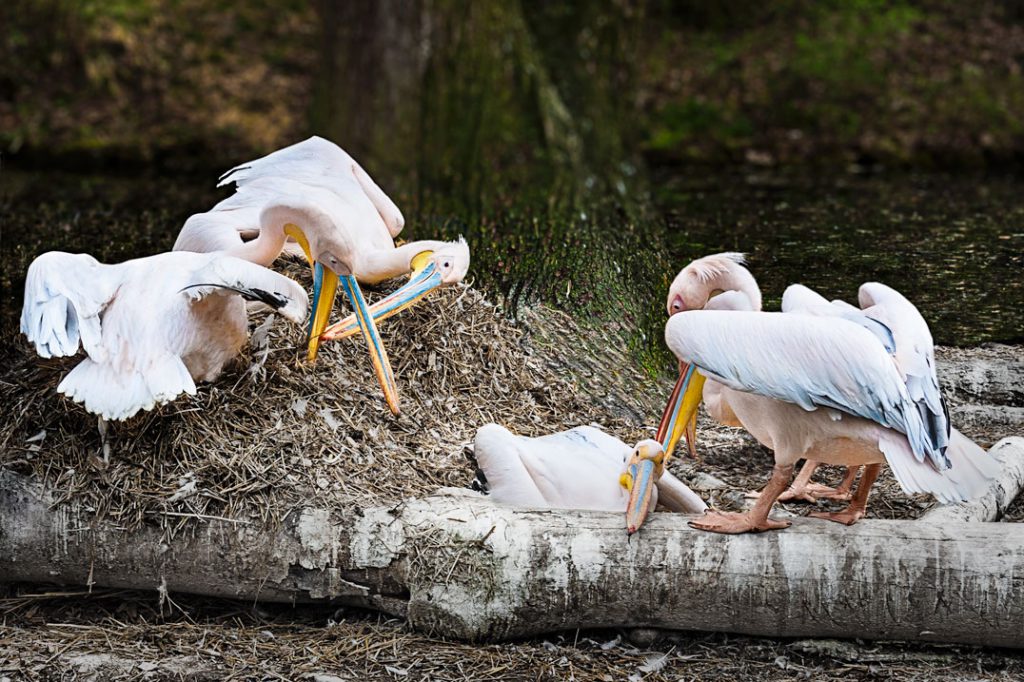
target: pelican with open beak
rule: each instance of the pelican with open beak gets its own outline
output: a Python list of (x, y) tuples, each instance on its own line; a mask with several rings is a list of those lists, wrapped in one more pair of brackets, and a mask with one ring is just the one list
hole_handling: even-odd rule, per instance
[[(234, 183), (237, 191), (209, 211), (189, 217), (175, 243), (175, 250), (201, 252), (220, 251), (267, 267), (283, 252), (293, 253), (300, 247), (314, 273), (313, 312), (308, 332), (308, 359), (315, 360), (322, 341), (361, 333), (369, 348), (374, 370), (391, 411), (398, 415), (399, 401), (392, 370), (374, 322), (405, 309), (437, 287), (462, 281), (469, 267), (469, 250), (464, 240), (452, 242), (424, 240), (398, 245), (394, 242), (406, 224), (401, 211), (356, 160), (331, 141), (316, 136), (237, 166), (223, 175), (218, 186)], [(371, 309), (364, 299), (358, 283), (374, 284), (412, 272), (411, 281)], [(339, 286), (351, 303), (354, 313), (338, 325), (328, 328), (330, 311)]]

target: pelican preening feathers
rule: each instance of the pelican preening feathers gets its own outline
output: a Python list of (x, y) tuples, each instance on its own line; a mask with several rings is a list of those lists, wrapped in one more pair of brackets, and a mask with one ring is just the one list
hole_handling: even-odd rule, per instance
[(247, 337), (246, 299), (268, 306), (295, 323), (304, 321), (307, 309), (307, 294), (296, 282), (259, 265), (221, 254), (167, 253), (104, 266), (89, 255), (49, 252), (35, 259), (28, 272), (20, 328), (42, 357), (74, 356), (81, 346), (87, 355), (60, 383), (57, 390), (107, 420), (125, 419), (185, 394), (196, 394), (195, 380), (215, 381), (226, 362), (235, 356)]
[[(369, 348), (374, 369), (391, 411), (398, 415), (400, 400), (390, 364), (375, 323), (409, 307), (434, 289), (459, 283), (467, 273), (470, 257), (466, 242), (418, 241), (396, 247), (393, 239), (405, 226), (401, 212), (358, 163), (336, 145), (317, 136), (229, 170), (218, 184), (236, 183), (237, 191), (208, 211), (188, 218), (171, 252), (114, 265), (102, 265), (88, 255), (51, 252), (38, 257), (28, 269), (21, 329), (44, 357), (76, 354), (80, 341), (88, 356), (57, 388), (105, 419), (124, 419), (196, 389), (195, 380), (214, 380), (228, 359), (236, 355), (247, 335), (245, 299), (265, 303), (297, 323), (305, 318), (308, 302), (302, 288), (289, 278), (267, 270), (286, 248), (300, 248), (313, 270), (313, 304), (307, 333), (308, 359), (314, 360), (321, 340), (339, 339), (361, 332)], [(411, 272), (410, 281), (372, 306), (367, 306), (358, 283), (376, 283)], [(332, 305), (339, 283), (353, 307), (353, 315), (328, 328)]]
[[(654, 438), (630, 447), (588, 426), (535, 439), (517, 437), (495, 424), (479, 430), (476, 455), (496, 500), (516, 505), (626, 510), (627, 531), (634, 534), (657, 503), (682, 511), (707, 511), (703, 502), (667, 472), (666, 463), (684, 434), (691, 454), (696, 456), (696, 413), (701, 401), (718, 422), (743, 428), (775, 453), (773, 475), (751, 511), (741, 514), (710, 511), (690, 523), (700, 529), (731, 533), (782, 528), (789, 524), (768, 518), (776, 498), (844, 497), (861, 466), (864, 472), (848, 509), (823, 517), (849, 524), (863, 516), (869, 492), (884, 462), (907, 493), (930, 493), (943, 502), (959, 502), (977, 494), (998, 471), (998, 463), (951, 427), (936, 377), (932, 338), (923, 317), (905, 297), (881, 283), (862, 284), (856, 306), (826, 299), (800, 284), (786, 289), (781, 312), (762, 312), (761, 292), (739, 253), (721, 253), (693, 261), (672, 281), (666, 301), (666, 343), (680, 361), (680, 374)], [(305, 355), (313, 361), (321, 344), (361, 333), (389, 408), (399, 414), (398, 389), (376, 323), (406, 309), (438, 287), (458, 284), (468, 272), (470, 254), (465, 240), (394, 243), (404, 226), (403, 214), (357, 162), (332, 142), (314, 137), (227, 171), (219, 185), (235, 183), (235, 194), (187, 220), (171, 252), (106, 266), (86, 254), (46, 253), (30, 265), (20, 328), (42, 357), (75, 355), (81, 345), (87, 356), (61, 382), (57, 389), (105, 419), (123, 419), (196, 390), (195, 381), (214, 380), (247, 339), (247, 301), (266, 305), (298, 324), (306, 318), (307, 294), (295, 281), (268, 269), (284, 250), (300, 251), (312, 269), (313, 287)], [(851, 467), (843, 488), (836, 492), (808, 482), (817, 461)], [(368, 306), (359, 286), (409, 274), (408, 283)], [(352, 314), (331, 325), (329, 319), (339, 285), (352, 307)], [(796, 484), (787, 491), (796, 461), (809, 460)]]
[[(710, 512), (690, 524), (700, 529), (729, 533), (776, 529), (790, 524), (768, 518), (771, 507), (790, 482), (794, 464), (801, 459), (866, 469), (849, 509), (824, 517), (849, 524), (863, 516), (868, 494), (883, 462), (888, 464), (905, 493), (930, 493), (945, 504), (976, 497), (998, 471), (998, 463), (951, 427), (936, 379), (932, 340), (926, 324), (914, 306), (897, 291), (876, 282), (860, 287), (859, 308), (840, 302), (831, 303), (805, 287), (794, 285), (784, 295), (783, 313), (759, 313), (760, 294), (740, 259), (729, 253), (712, 268), (698, 261), (684, 270), (669, 289), (666, 343), (681, 362), (681, 376), (665, 414), (670, 414), (668, 432), (677, 434), (692, 418), (701, 397), (710, 398), (713, 415), (725, 423), (741, 425), (776, 455), (773, 476), (751, 511), (744, 513)], [(713, 298), (716, 289), (727, 292)]]
[[(363, 332), (377, 378), (392, 413), (399, 414), (399, 397), (387, 353), (375, 324), (411, 305), (437, 287), (458, 284), (467, 274), (470, 258), (466, 242), (419, 241), (396, 246), (394, 239), (402, 230), (405, 222), (400, 210), (353, 158), (333, 143), (317, 136), (236, 167), (221, 176), (219, 186), (235, 183), (236, 193), (206, 212), (188, 218), (173, 249), (198, 252), (221, 251), (269, 266), (282, 252), (291, 238), (300, 247), (314, 273), (312, 312), (308, 330), (308, 359), (315, 360), (321, 342)], [(408, 283), (372, 307), (366, 304), (359, 283), (376, 283), (411, 272), (413, 276)], [(329, 318), (339, 283), (354, 311), (348, 318), (328, 328)], [(243, 235), (256, 235), (250, 242), (243, 241)]]

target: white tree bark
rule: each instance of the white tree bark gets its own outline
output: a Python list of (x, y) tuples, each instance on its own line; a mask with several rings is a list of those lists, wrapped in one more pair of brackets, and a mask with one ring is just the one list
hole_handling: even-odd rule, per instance
[(995, 444), (989, 451), (990, 455), (997, 458), (1002, 464), (1002, 469), (998, 478), (992, 482), (986, 494), (975, 500), (956, 505), (938, 506), (924, 514), (919, 520), (935, 523), (995, 521), (1002, 517), (1006, 510), (1021, 493), (1024, 488), (1024, 437), (1007, 437)]
[(418, 630), (464, 639), (495, 640), (577, 628), (637, 626), (781, 636), (891, 638), (1024, 647), (1024, 534), (1024, 525), (864, 521), (850, 528), (822, 521), (797, 519), (788, 530), (757, 535), (725, 536), (690, 530), (686, 515), (656, 513), (637, 536), (627, 540), (622, 514), (502, 509), (467, 491), (444, 493), (391, 507), (333, 510), (307, 508), (290, 515), (278, 529), (221, 520), (196, 521), (192, 535), (166, 540), (157, 527), (126, 533), (108, 525), (90, 526), (90, 515), (73, 505), (52, 507), (50, 498), (30, 481), (10, 473), (0, 473), (0, 580), (84, 584), (177, 591), (254, 600), (353, 604), (404, 617)]

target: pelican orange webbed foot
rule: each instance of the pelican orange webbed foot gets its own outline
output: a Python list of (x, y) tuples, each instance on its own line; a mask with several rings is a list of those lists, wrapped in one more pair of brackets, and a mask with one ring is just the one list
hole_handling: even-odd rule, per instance
[(751, 532), (759, 532), (784, 529), (791, 525), (791, 521), (784, 521), (767, 518), (761, 519), (755, 519), (750, 512), (730, 512), (714, 510), (709, 510), (705, 515), (696, 520), (689, 521), (688, 524), (695, 529), (724, 534), (739, 534)]
[[(844, 510), (837, 512), (815, 512), (808, 515), (812, 517), (828, 520), (846, 525), (852, 525), (865, 516), (868, 497), (871, 489), (880, 472), (880, 464), (873, 464), (865, 467), (861, 480), (850, 504)], [(854, 477), (856, 474), (856, 468), (851, 467)], [(848, 473), (846, 478), (852, 480), (852, 476)]]
[(787, 486), (792, 476), (793, 465), (776, 465), (773, 470), (773, 475), (752, 509), (744, 513), (713, 511), (696, 520), (688, 522), (690, 526), (701, 530), (729, 534), (735, 534), (783, 529), (790, 526), (792, 522), (769, 519), (769, 513), (777, 497)]

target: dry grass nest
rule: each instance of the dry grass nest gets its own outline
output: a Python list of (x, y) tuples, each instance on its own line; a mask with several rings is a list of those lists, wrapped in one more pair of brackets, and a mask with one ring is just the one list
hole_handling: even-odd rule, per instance
[[(538, 435), (595, 421), (625, 440), (637, 436), (642, 419), (657, 415), (659, 390), (647, 392), (648, 405), (625, 393), (644, 379), (625, 353), (605, 352), (588, 368), (589, 358), (572, 357), (586, 333), (565, 314), (550, 310), (526, 312), (517, 324), (470, 286), (435, 291), (428, 301), (379, 325), (398, 381), (403, 414), (394, 417), (386, 407), (363, 342), (357, 337), (324, 344), (315, 365), (304, 361), (303, 330), (265, 313), (251, 315), (250, 342), (217, 381), (199, 386), (198, 396), (182, 397), (162, 407), (107, 426), (110, 462), (102, 465), (103, 442), (94, 416), (54, 391), (60, 380), (81, 358), (43, 360), (22, 340), (16, 346), (0, 384), (6, 419), (0, 425), (2, 466), (34, 477), (56, 493), (60, 501), (73, 500), (129, 529), (150, 519), (173, 525), (190, 516), (254, 515), (269, 521), (302, 504), (335, 505), (388, 502), (429, 493), (444, 485), (466, 486), (474, 472), (463, 453), (479, 426), (494, 420), (521, 434)], [(583, 394), (571, 376), (592, 374), (599, 398)], [(289, 265), (288, 273), (301, 278), (301, 270)]]
[[(265, 313), (252, 315), (250, 342), (216, 382), (200, 385), (198, 394), (108, 426), (109, 464), (101, 462), (103, 444), (95, 417), (54, 391), (60, 380), (80, 359), (43, 360), (22, 339), (14, 344), (0, 386), (5, 418), (0, 425), (0, 466), (33, 477), (55, 493), (58, 502), (75, 501), (96, 516), (127, 529), (158, 522), (172, 534), (198, 516), (247, 517), (274, 523), (295, 507), (390, 503), (406, 497), (427, 495), (442, 486), (467, 486), (475, 470), (465, 454), (478, 427), (493, 420), (522, 435), (540, 435), (593, 422), (628, 443), (652, 435), (672, 383), (665, 377), (654, 382), (635, 362), (615, 326), (587, 327), (564, 313), (543, 306), (524, 311), (515, 322), (471, 286), (437, 290), (428, 301), (380, 324), (402, 398), (402, 414), (396, 418), (385, 406), (362, 341), (358, 337), (325, 344), (315, 365), (304, 362), (303, 330)], [(742, 491), (760, 488), (771, 469), (771, 455), (742, 430), (722, 427), (702, 415), (698, 430), (702, 463), (673, 459), (672, 469), (717, 507), (733, 510), (744, 505)], [(869, 517), (915, 518), (933, 504), (928, 496), (906, 497), (886, 470), (872, 493)], [(823, 481), (839, 482), (841, 470), (823, 467)], [(305, 269), (289, 263), (285, 271), (302, 281)], [(792, 513), (807, 513), (807, 504), (784, 505)], [(370, 301), (383, 294), (369, 291)]]

